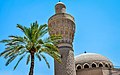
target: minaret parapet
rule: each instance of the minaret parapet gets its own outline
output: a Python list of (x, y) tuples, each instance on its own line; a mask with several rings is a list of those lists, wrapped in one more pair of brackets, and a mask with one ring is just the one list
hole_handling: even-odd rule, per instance
[(49, 32), (51, 36), (54, 35), (61, 35), (62, 37), (62, 39), (58, 40), (59, 42), (58, 46), (63, 46), (60, 44), (64, 44), (65, 46), (65, 43), (67, 47), (68, 46), (72, 47), (72, 43), (74, 38), (75, 28), (75, 26), (74, 17), (67, 13), (66, 12), (66, 6), (63, 4), (65, 3), (59, 2), (55, 5), (55, 9), (56, 13), (52, 16), (49, 18), (48, 23), (49, 28)]
[(67, 18), (74, 22), (74, 17), (69, 14), (65, 13), (66, 14), (62, 13), (59, 13), (59, 15), (57, 14), (54, 15), (49, 18), (48, 23), (51, 21), (56, 19), (57, 18)]

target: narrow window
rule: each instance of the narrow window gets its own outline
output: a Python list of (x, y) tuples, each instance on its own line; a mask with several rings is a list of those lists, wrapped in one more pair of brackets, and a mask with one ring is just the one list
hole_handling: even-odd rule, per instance
[(110, 68), (113, 68), (111, 66), (110, 64)]
[(92, 66), (94, 69), (96, 66), (96, 64), (93, 63)]
[(79, 66), (78, 65), (77, 70), (81, 69), (81, 66)]
[(107, 63), (105, 66), (106, 67), (108, 67)]
[(89, 66), (90, 65), (86, 64), (85, 63), (84, 68), (89, 68)]
[(103, 67), (103, 66), (100, 62), (99, 67)]

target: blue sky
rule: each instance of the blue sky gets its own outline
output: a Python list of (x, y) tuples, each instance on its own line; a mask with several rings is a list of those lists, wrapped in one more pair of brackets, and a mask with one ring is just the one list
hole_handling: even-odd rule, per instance
[[(107, 57), (112, 61), (115, 66), (120, 66), (120, 19), (120, 0), (62, 0), (66, 6), (67, 8), (67, 12), (73, 16), (74, 16), (76, 25), (76, 31), (73, 46), (74, 44), (74, 54), (77, 55), (78, 55), (84, 52), (85, 51), (92, 53), (96, 53), (101, 54)], [(43, 24), (48, 22), (48, 18), (54, 14), (54, 7), (58, 0), (0, 0), (0, 40), (7, 38), (8, 35), (24, 35), (16, 28), (16, 24), (21, 24), (25, 26), (30, 26), (30, 22), (31, 23), (37, 20), (39, 24)], [(6, 61), (2, 58), (0, 58), (0, 75), (27, 75), (29, 70), (29, 65), (27, 66), (25, 65), (26, 59), (22, 60), (18, 67), (14, 72), (13, 70), (13, 65), (16, 63), (17, 59), (14, 61), (7, 67), (4, 66)], [(35, 75), (53, 75), (54, 73), (54, 68), (53, 59), (47, 55), (46, 55), (51, 67), (52, 68), (48, 69), (44, 61), (38, 62), (38, 60), (36, 60), (35, 65)], [(2, 44), (0, 44), (0, 51), (1, 53), (4, 49), (6, 47)]]

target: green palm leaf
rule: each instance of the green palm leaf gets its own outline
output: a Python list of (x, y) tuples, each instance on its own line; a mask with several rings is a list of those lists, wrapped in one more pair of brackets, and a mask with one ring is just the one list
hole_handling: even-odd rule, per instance
[(17, 56), (18, 55), (13, 55), (15, 56), (10, 57), (7, 61), (5, 65), (8, 66)]
[(27, 57), (27, 60), (26, 65), (28, 65), (30, 61), (30, 53)]
[(20, 58), (14, 67), (14, 71), (15, 70), (19, 63), (25, 56), (26, 54), (20, 57)]
[(45, 61), (48, 67), (49, 69), (50, 67), (50, 66), (45, 56), (41, 54), (40, 54)]
[(12, 50), (6, 50), (4, 51), (1, 53), (0, 52), (0, 56), (2, 56)]
[(0, 41), (0, 43), (7, 43), (11, 41), (11, 40), (8, 39), (6, 40), (7, 39)]
[(46, 58), (42, 53), (46, 53), (52, 57), (59, 62), (61, 61), (60, 58), (60, 56), (59, 51), (55, 45), (56, 42), (57, 44), (57, 41), (55, 41), (61, 39), (61, 37), (59, 36), (55, 36), (47, 37), (46, 39), (42, 38), (47, 34), (48, 34), (48, 25), (46, 24), (40, 25), (40, 27), (37, 21), (33, 23), (29, 26), (31, 27), (26, 27), (19, 24), (17, 24), (17, 28), (21, 30), (22, 31), (24, 35), (23, 36), (13, 35), (7, 36), (10, 38), (8, 39), (7, 39), (0, 41), (0, 43), (5, 43), (6, 48), (5, 49), (4, 51), (0, 53), (0, 56), (3, 56), (6, 60), (7, 58), (7, 61), (5, 65), (7, 66), (16, 58), (20, 56), (20, 57), (15, 66), (14, 65), (14, 70), (15, 70), (20, 62), (25, 56), (26, 54), (27, 56), (26, 66), (27, 65), (28, 65), (31, 60), (30, 70), (29, 74), (33, 71), (34, 67), (34, 56), (36, 56), (36, 57), (40, 62), (42, 57), (45, 61), (49, 69), (50, 67), (50, 66)]
[(39, 60), (40, 62), (41, 60), (41, 58), (39, 54), (37, 53), (36, 52), (36, 56)]

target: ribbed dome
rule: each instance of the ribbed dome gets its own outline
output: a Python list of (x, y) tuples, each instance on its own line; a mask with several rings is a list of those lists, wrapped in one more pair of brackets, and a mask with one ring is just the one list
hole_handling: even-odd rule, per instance
[(84, 53), (82, 54), (81, 54), (75, 57), (75, 63), (78, 64), (78, 63), (82, 64), (86, 63), (99, 62), (106, 62), (112, 64), (110, 60), (107, 58), (99, 54), (93, 53)]

